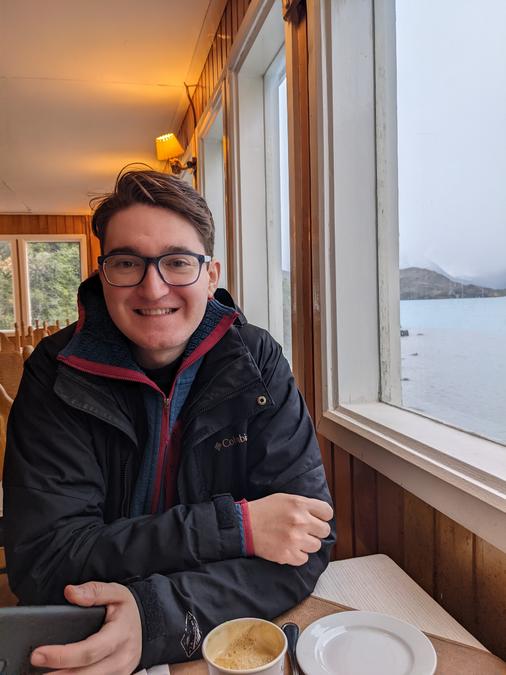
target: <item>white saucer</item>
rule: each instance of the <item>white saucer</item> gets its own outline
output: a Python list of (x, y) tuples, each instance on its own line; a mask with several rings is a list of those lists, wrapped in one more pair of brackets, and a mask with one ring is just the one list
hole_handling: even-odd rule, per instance
[(417, 628), (396, 618), (378, 613), (362, 611), (349, 611), (334, 614), (315, 621), (303, 631), (298, 641), (296, 651), (299, 664), (306, 675), (434, 675), (437, 661), (435, 650), (428, 638)]

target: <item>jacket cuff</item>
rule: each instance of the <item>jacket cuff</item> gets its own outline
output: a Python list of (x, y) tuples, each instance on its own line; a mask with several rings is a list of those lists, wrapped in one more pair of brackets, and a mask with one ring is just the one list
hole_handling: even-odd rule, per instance
[(254, 550), (252, 532), (249, 510), (247, 499), (242, 499), (241, 501), (235, 503), (236, 511), (240, 530), (241, 542), (241, 553), (243, 557), (254, 557)]
[[(215, 521), (217, 529), (219, 543), (218, 554), (218, 559), (224, 560), (237, 557), (241, 555), (241, 536), (240, 527), (233, 498), (230, 494), (219, 494), (212, 497), (212, 503), (215, 513)], [(212, 536), (210, 530), (206, 535), (202, 532), (203, 536)]]

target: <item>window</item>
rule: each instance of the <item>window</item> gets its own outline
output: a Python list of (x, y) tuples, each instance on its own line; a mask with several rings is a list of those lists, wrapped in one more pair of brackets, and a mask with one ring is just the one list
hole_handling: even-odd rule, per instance
[(291, 330), (290, 254), (288, 194), (288, 157), (287, 106), (283, 19), (277, 3), (264, 2), (257, 21), (262, 25), (254, 25), (244, 41), (241, 53), (232, 58), (229, 86), (233, 109), (231, 134), (234, 156), (237, 163), (234, 210), (237, 243), (236, 250), (239, 300), (249, 320), (268, 329), (282, 347), (285, 355), (290, 361), (292, 357)]
[(14, 275), (14, 270), (12, 246), (10, 241), (1, 240), (0, 243), (0, 331), (11, 330), (15, 321)]
[(34, 236), (27, 235), (22, 237), (10, 237), (0, 241), (0, 293), (1, 331), (13, 332), (15, 322), (33, 326), (37, 321), (41, 326), (45, 320), (48, 324), (71, 322), (77, 319), (77, 288), (86, 275), (86, 239), (83, 235), (64, 236), (60, 235)]
[(269, 329), (283, 346), (286, 358), (291, 362), (292, 350), (291, 327), (290, 235), (288, 181), (288, 138), (287, 115), (286, 71), (284, 50), (281, 50), (267, 70), (264, 77), (264, 108), (265, 130), (267, 237), (267, 244), (269, 287)]
[(223, 149), (223, 112), (220, 94), (219, 99), (200, 123), (197, 131), (199, 138), (199, 151), (200, 185), (205, 199), (212, 213), (215, 226), (215, 257), (221, 262), (220, 287), (227, 288), (228, 284), (227, 273), (227, 255), (226, 232), (224, 160)]
[[(489, 0), (478, 5), (457, 0), (395, 3), (396, 92), (399, 252), (400, 274), (401, 383), (399, 404), (471, 432), (506, 443), (506, 344), (506, 196), (503, 177), (506, 173), (506, 94), (502, 85), (506, 80), (503, 27), (506, 21), (506, 4), (501, 0)], [(430, 44), (430, 49), (420, 49), (420, 44)]]
[[(317, 426), (320, 432), (453, 519), (506, 551), (506, 454), (503, 447), (504, 411), (504, 358), (494, 344), (504, 341), (505, 322), (502, 296), (485, 298), (492, 281), (475, 283), (481, 290), (476, 298), (465, 299), (467, 280), (478, 272), (478, 260), (498, 260), (504, 248), (505, 197), (499, 185), (504, 168), (505, 133), (498, 121), (505, 116), (506, 108), (500, 84), (506, 75), (499, 26), (504, 24), (506, 6), (492, 0), (476, 9), (471, 3), (363, 0), (352, 3), (320, 2), (308, 5), (308, 24), (314, 28), (314, 85), (312, 179), (321, 189), (312, 193), (322, 226), (322, 250), (328, 251), (319, 274), (322, 309), (322, 414)], [(457, 298), (405, 300), (409, 275), (418, 294), (424, 281), (423, 275), (401, 272), (411, 267), (430, 268), (423, 256), (431, 259), (434, 274), (446, 272), (445, 290)], [(470, 302), (483, 310), (458, 322), (455, 314), (435, 309), (453, 303), (454, 311)], [(465, 361), (478, 357), (475, 341), (482, 351), (495, 349), (494, 368), (486, 369), (486, 354), (469, 369)], [(483, 312), (494, 306), (485, 331)], [(478, 400), (488, 385), (482, 409)], [(490, 276), (504, 267), (488, 267)], [(431, 364), (421, 366), (423, 359), (433, 359)], [(422, 311), (429, 304), (430, 318)], [(449, 406), (451, 388), (456, 395)]]

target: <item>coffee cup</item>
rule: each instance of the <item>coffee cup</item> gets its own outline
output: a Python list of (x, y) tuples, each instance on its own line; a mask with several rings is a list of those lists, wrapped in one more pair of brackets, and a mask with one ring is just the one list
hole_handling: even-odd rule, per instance
[(229, 621), (219, 625), (210, 632), (205, 639), (202, 648), (202, 654), (208, 665), (209, 675), (252, 675), (258, 673), (262, 675), (282, 675), (287, 647), (286, 637), (282, 630), (272, 622), (256, 618), (241, 618)]

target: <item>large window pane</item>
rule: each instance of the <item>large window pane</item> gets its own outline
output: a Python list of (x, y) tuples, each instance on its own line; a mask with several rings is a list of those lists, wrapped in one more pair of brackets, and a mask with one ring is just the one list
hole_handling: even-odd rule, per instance
[(213, 122), (202, 138), (201, 147), (201, 162), (203, 159), (202, 184), (204, 196), (213, 216), (215, 227), (215, 242), (214, 255), (221, 264), (219, 285), (224, 288), (228, 288), (227, 269), (227, 253), (225, 207), (225, 186), (223, 144), (223, 112), (221, 108)]
[(292, 358), (291, 302), (290, 248), (289, 199), (288, 166), (288, 135), (287, 102), (286, 75), (280, 83), (278, 90), (279, 135), (279, 162), (280, 184), (280, 223), (281, 245), (281, 264), (283, 291), (283, 346), (285, 355), (291, 364)]
[(398, 0), (396, 4), (397, 98), (400, 264), (401, 369), (402, 405), (478, 434), (506, 443), (506, 254), (506, 191), (503, 184), (506, 171), (506, 60), (504, 56), (504, 27), (506, 23), (506, 3), (502, 0), (487, 0), (477, 3), (454, 0)]
[(33, 324), (37, 319), (41, 322), (46, 321), (53, 325), (57, 319), (63, 323), (67, 320), (73, 321), (77, 319), (77, 290), (81, 280), (80, 242), (39, 241), (27, 243), (28, 274), (29, 282), (29, 303), (30, 307), (29, 322)]
[(290, 244), (288, 161), (288, 131), (286, 74), (284, 50), (281, 50), (270, 65), (264, 76), (265, 165), (267, 221), (267, 238), (269, 325), (270, 332), (281, 345), (288, 362), (292, 362), (291, 305)]
[(14, 330), (15, 315), (14, 310), (14, 297), (13, 274), (12, 256), (11, 245), (9, 241), (0, 241), (0, 331)]

